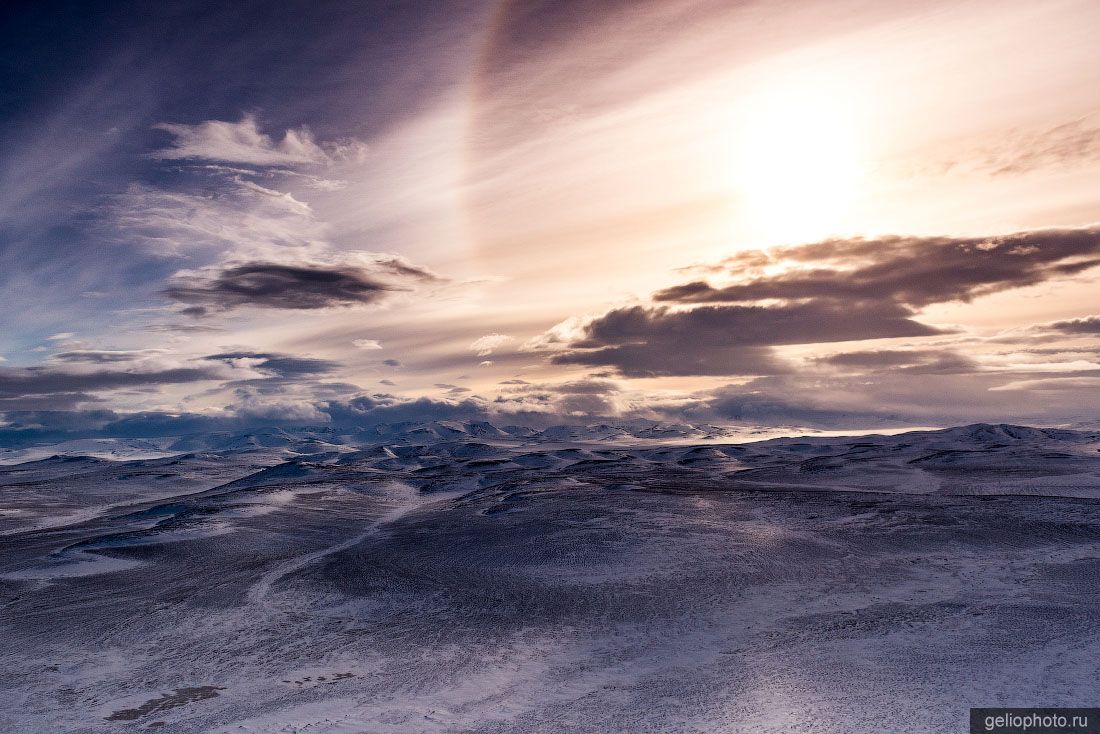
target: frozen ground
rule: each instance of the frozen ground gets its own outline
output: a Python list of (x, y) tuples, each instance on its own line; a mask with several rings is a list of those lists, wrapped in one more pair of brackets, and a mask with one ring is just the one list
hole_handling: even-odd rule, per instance
[(884, 437), (786, 439), (740, 444), (676, 427), (557, 429), (541, 433), (476, 424), (429, 424), (341, 436), (307, 431), (189, 437), (138, 445), (112, 444), (113, 456), (46, 456), (0, 468), (0, 732), (159, 732), (962, 732), (970, 705), (1093, 706), (1100, 682), (1100, 434), (985, 425)]

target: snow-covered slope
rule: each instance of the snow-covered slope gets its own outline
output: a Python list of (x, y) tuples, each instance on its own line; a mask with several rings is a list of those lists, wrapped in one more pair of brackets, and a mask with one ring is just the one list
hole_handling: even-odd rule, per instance
[(297, 429), (157, 439), (151, 446), (170, 455), (126, 459), (68, 455), (74, 446), (0, 469), (0, 732), (107, 732), (152, 727), (171, 732), (630, 732), (961, 731), (969, 706), (992, 702), (1092, 706), (1100, 680), (1095, 662), (1100, 646), (1100, 433), (985, 425), (884, 436), (814, 436), (732, 444), (715, 428), (641, 424), (532, 430), (442, 421), (349, 432)]

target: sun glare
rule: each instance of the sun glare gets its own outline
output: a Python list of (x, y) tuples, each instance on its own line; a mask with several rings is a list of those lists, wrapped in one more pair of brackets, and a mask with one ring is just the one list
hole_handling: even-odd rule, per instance
[(733, 168), (742, 222), (755, 236), (771, 243), (806, 241), (848, 231), (864, 173), (858, 99), (848, 90), (834, 84), (818, 83), (780, 84), (747, 98), (737, 110)]

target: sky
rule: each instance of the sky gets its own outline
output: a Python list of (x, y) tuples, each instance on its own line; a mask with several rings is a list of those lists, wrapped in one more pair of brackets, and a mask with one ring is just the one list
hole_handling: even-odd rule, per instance
[(1047, 425), (1094, 423), (1100, 401), (1100, 5), (1089, 0), (734, 2), (707, 0), (313, 2), (47, 2), (6, 4), (0, 37), (0, 442), (75, 435), (152, 435), (264, 425), (359, 425), (410, 420), (471, 419), (535, 425), (617, 419), (850, 429), (1005, 421)]

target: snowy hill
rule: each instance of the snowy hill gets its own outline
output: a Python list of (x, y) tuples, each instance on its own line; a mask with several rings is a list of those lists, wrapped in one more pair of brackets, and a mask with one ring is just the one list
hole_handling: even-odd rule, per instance
[(735, 444), (710, 427), (627, 424), (516, 430), (484, 423), (437, 422), (396, 424), (349, 432), (304, 428), (38, 447), (32, 459), (0, 466), (0, 661), (9, 673), (6, 697), (38, 703), (0, 711), (3, 731), (115, 732), (121, 719), (174, 732), (559, 731), (568, 720), (575, 731), (668, 730), (696, 715), (702, 730), (783, 731), (783, 725), (753, 729), (778, 694), (841, 706), (852, 731), (874, 731), (884, 710), (909, 731), (946, 731), (968, 706), (988, 698), (990, 677), (1025, 700), (1084, 706), (1093, 702), (1100, 631), (1100, 433), (984, 424), (892, 435), (790, 437)]

